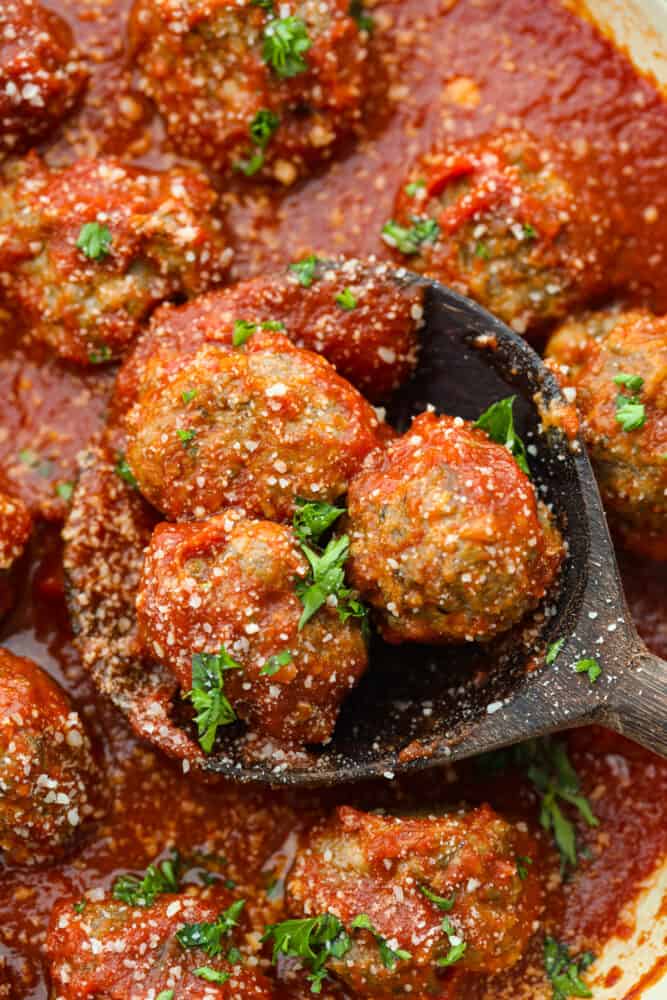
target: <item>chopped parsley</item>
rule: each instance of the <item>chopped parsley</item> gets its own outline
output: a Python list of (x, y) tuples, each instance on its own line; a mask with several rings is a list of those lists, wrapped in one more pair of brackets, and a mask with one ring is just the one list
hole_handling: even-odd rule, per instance
[(325, 502), (311, 501), (297, 497), (296, 502), (296, 508), (293, 518), (293, 532), (301, 543), (318, 542), (322, 536), (344, 512), (344, 508), (337, 507)]
[(111, 360), (112, 356), (112, 352), (108, 345), (104, 344), (100, 344), (99, 346), (90, 350), (88, 355), (88, 359), (91, 364), (103, 364)]
[(364, 929), (370, 932), (378, 945), (381, 960), (385, 968), (391, 971), (395, 968), (396, 964), (400, 961), (408, 960), (412, 957), (411, 953), (403, 949), (392, 949), (388, 944), (386, 938), (379, 934), (372, 924), (369, 917), (365, 914), (361, 914), (354, 918), (350, 926), (353, 929)]
[(326, 547), (321, 553), (302, 543), (301, 548), (310, 565), (310, 577), (297, 583), (297, 592), (303, 604), (303, 610), (298, 627), (300, 631), (330, 597), (334, 597), (339, 615), (343, 623), (350, 617), (366, 618), (366, 610), (362, 603), (353, 596), (354, 592), (345, 585), (345, 574), (344, 565), (348, 557), (350, 541), (346, 534), (329, 541)]
[(336, 296), (335, 301), (341, 308), (347, 311), (351, 311), (355, 309), (358, 303), (356, 298), (349, 287), (346, 287), (341, 293)]
[(123, 481), (133, 488), (137, 489), (137, 481), (125, 457), (124, 453), (119, 452), (117, 455), (117, 459), (114, 471)]
[(546, 654), (545, 661), (547, 665), (552, 665), (559, 655), (566, 641), (564, 637), (562, 637), (549, 644)]
[(250, 0), (250, 5), (261, 8), (273, 13), (274, 7), (273, 0)]
[(174, 1000), (174, 989), (168, 989), (162, 991), (157, 995), (156, 1000)]
[(319, 261), (316, 255), (309, 255), (300, 261), (290, 264), (289, 268), (297, 277), (300, 285), (307, 288), (311, 286), (316, 278), (316, 272)]
[(262, 52), (263, 59), (274, 71), (280, 78), (292, 78), (307, 70), (308, 65), (303, 56), (311, 48), (312, 44), (305, 21), (293, 15), (270, 21), (265, 31)]
[(528, 876), (528, 866), (533, 865), (533, 860), (527, 856), (517, 856), (516, 861), (517, 874), (520, 880), (525, 881)]
[(442, 929), (448, 938), (449, 950), (447, 954), (437, 960), (436, 964), (440, 967), (448, 967), (454, 964), (461, 959), (467, 948), (467, 944), (458, 933), (448, 917), (444, 917), (442, 923)]
[(407, 184), (404, 189), (406, 194), (410, 197), (415, 197), (422, 191), (426, 190), (426, 183), (424, 179), (419, 178), (415, 181)]
[(351, 947), (351, 941), (341, 921), (334, 915), (327, 913), (310, 918), (292, 919), (268, 926), (261, 941), (273, 940), (272, 962), (276, 963), (280, 955), (300, 958), (309, 971), (307, 978), (311, 985), (311, 993), (320, 994), (323, 982), (327, 977), (326, 964), (331, 957), (342, 958)]
[(516, 433), (514, 424), (513, 407), (516, 396), (510, 396), (493, 404), (475, 421), (474, 426), (484, 430), (493, 441), (506, 447), (513, 455), (520, 469), (529, 476), (530, 474), (525, 446)]
[(114, 898), (131, 906), (148, 907), (152, 905), (158, 895), (169, 893), (180, 893), (180, 858), (175, 852), (172, 857), (156, 864), (150, 864), (142, 878), (132, 873), (117, 877), (111, 890)]
[(524, 239), (535, 239), (537, 236), (537, 232), (533, 225), (529, 223), (525, 223), (527, 224), (523, 224), (523, 235), (522, 233)]
[(236, 721), (236, 714), (224, 691), (224, 672), (230, 670), (242, 670), (241, 665), (231, 658), (222, 647), (218, 654), (197, 653), (192, 656), (192, 689), (184, 696), (190, 699), (197, 713), (195, 719), (198, 729), (199, 744), (206, 753), (211, 752), (219, 727), (231, 724)]
[(544, 945), (544, 964), (547, 975), (551, 983), (553, 1000), (565, 1000), (570, 997), (589, 998), (593, 996), (591, 990), (581, 978), (581, 974), (593, 964), (595, 957), (591, 952), (584, 952), (575, 957), (571, 956), (568, 946), (547, 935)]
[(184, 404), (187, 405), (195, 399), (197, 395), (197, 389), (190, 389), (182, 392), (181, 396)]
[(223, 984), (227, 982), (231, 975), (230, 973), (216, 970), (208, 966), (203, 966), (193, 970), (193, 975), (194, 975), (208, 982), (218, 984)]
[(18, 454), (19, 460), (38, 475), (43, 478), (49, 478), (53, 471), (53, 463), (47, 459), (42, 459), (36, 452), (28, 448), (26, 449), (21, 449)]
[(271, 677), (278, 673), (281, 668), (292, 662), (293, 657), (289, 650), (285, 650), (280, 653), (270, 656), (266, 661), (260, 671), (260, 676), (264, 676)]
[(411, 216), (411, 227), (403, 227), (394, 220), (391, 220), (385, 224), (382, 230), (382, 237), (387, 244), (405, 255), (416, 255), (424, 243), (435, 243), (440, 233), (440, 227), (435, 220), (428, 218), (420, 218), (416, 216)]
[(242, 962), (242, 955), (239, 949), (235, 947), (231, 947), (227, 953), (226, 959), (229, 963), (233, 964), (237, 964)]
[(349, 15), (356, 21), (360, 31), (364, 31), (371, 35), (374, 29), (374, 19), (364, 10), (363, 0), (351, 0), (348, 11)]
[(619, 393), (616, 398), (616, 420), (621, 426), (624, 431), (629, 432), (639, 429), (645, 424), (646, 416), (645, 406), (638, 398), (644, 384), (644, 379), (640, 376), (622, 372), (613, 378), (614, 383), (628, 390), (632, 394), (629, 396)]
[(490, 259), (491, 255), (487, 244), (481, 241), (478, 241), (475, 246), (475, 250), (474, 252), (476, 257), (483, 260), (487, 260)]
[(419, 885), (419, 890), (427, 899), (441, 910), (449, 913), (455, 904), (456, 896), (455, 892), (449, 897), (442, 897), (435, 894), (426, 885)]
[(72, 496), (74, 488), (74, 483), (66, 481), (56, 484), (55, 489), (56, 494), (65, 502), (69, 502)]
[(591, 684), (595, 683), (595, 682), (602, 672), (602, 669), (596, 660), (592, 658), (579, 659), (575, 665), (575, 673), (586, 673)]
[(232, 338), (233, 346), (238, 347), (243, 345), (258, 329), (266, 331), (279, 331), (284, 330), (284, 323), (280, 321), (251, 322), (244, 320), (236, 320), (234, 323)]
[(248, 158), (235, 164), (235, 168), (239, 170), (247, 176), (254, 176), (264, 164), (264, 153), (270, 141), (280, 124), (280, 117), (269, 109), (260, 109), (253, 118), (248, 128), (249, 134), (255, 144), (256, 150), (248, 154)]
[(187, 450), (197, 449), (194, 443), (197, 435), (196, 429), (191, 428), (189, 429), (177, 429), (177, 434), (184, 448)]
[(245, 899), (235, 901), (227, 910), (220, 914), (215, 922), (202, 922), (183, 925), (176, 933), (176, 938), (183, 949), (201, 949), (210, 957), (215, 957), (221, 953), (223, 949), (222, 939), (230, 933), (238, 924), (238, 919), (245, 904)]
[(74, 911), (79, 915), (83, 913), (86, 907), (88, 901), (85, 897), (80, 900), (72, 904)]
[(104, 258), (109, 254), (112, 242), (111, 232), (106, 225), (102, 225), (97, 222), (91, 222), (83, 225), (79, 233), (76, 243), (76, 247), (82, 251), (87, 258), (94, 260), (98, 260)]

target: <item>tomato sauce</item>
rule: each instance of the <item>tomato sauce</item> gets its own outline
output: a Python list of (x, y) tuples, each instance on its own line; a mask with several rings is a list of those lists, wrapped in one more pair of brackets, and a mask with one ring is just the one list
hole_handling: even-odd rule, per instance
[[(235, 253), (234, 277), (248, 277), (308, 252), (390, 256), (379, 236), (410, 158), (429, 147), (438, 130), (455, 137), (474, 137), (496, 127), (528, 127), (538, 138), (555, 134), (571, 143), (581, 182), (588, 181), (593, 150), (606, 187), (605, 200), (624, 236), (611, 279), (631, 297), (663, 312), (667, 307), (664, 254), (667, 243), (667, 189), (664, 184), (667, 106), (650, 82), (639, 78), (626, 59), (589, 25), (550, 0), (388, 0), (372, 5), (381, 57), (395, 68), (388, 98), (377, 95), (364, 139), (323, 173), (290, 190), (230, 183), (223, 191)], [(73, 650), (64, 602), (57, 527), (42, 527), (20, 567), (21, 593), (16, 610), (1, 626), (0, 640), (11, 650), (34, 658), (67, 687), (87, 721), (107, 770), (106, 816), (65, 863), (42, 869), (4, 869), (0, 881), (0, 997), (4, 978), (19, 1000), (47, 1000), (42, 946), (50, 909), (61, 895), (111, 883), (117, 872), (142, 868), (171, 847), (216, 856), (222, 873), (250, 903), (259, 923), (281, 918), (281, 882), (301, 829), (335, 803), (395, 804), (404, 801), (484, 802), (537, 821), (536, 797), (529, 784), (514, 773), (489, 782), (470, 764), (410, 780), (410, 789), (398, 783), (315, 794), (252, 789), (225, 783), (205, 788), (133, 736), (117, 713), (95, 693)], [(548, 836), (543, 840), (551, 868), (548, 891), (550, 932), (574, 948), (598, 950), (611, 933), (628, 933), (620, 913), (667, 852), (667, 763), (618, 737), (589, 728), (569, 737), (571, 755), (601, 825), (577, 828), (585, 848), (575, 875), (563, 886)], [(56, 487), (75, 477), (74, 457), (103, 417), (111, 376), (100, 371), (82, 373), (13, 344), (10, 318), (2, 318), (5, 334), (0, 351), (0, 459), (6, 487), (57, 520), (67, 502)], [(55, 0), (49, 4), (66, 16), (93, 71), (84, 105), (44, 151), (54, 165), (84, 154), (118, 153), (139, 164), (162, 168), (175, 161), (164, 145), (161, 125), (135, 90), (123, 47), (129, 0)], [(655, 651), (667, 656), (667, 568), (622, 554), (622, 572), (638, 627)], [(538, 998), (551, 995), (535, 951), (512, 974), (492, 983), (475, 982), (469, 996)]]

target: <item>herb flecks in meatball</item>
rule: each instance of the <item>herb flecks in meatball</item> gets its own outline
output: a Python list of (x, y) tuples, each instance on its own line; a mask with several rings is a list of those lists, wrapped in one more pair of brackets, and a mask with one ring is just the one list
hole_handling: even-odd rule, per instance
[(0, 151), (17, 152), (41, 138), (58, 124), (73, 107), (85, 83), (86, 73), (72, 45), (72, 37), (69, 27), (63, 19), (34, 0), (3, 0), (0, 10)]
[(280, 5), (240, 3), (235, 0), (136, 0), (130, 26), (133, 47), (140, 70), (140, 87), (156, 102), (171, 141), (178, 151), (219, 171), (234, 171), (247, 176), (259, 175), (290, 185), (317, 162), (331, 157), (338, 144), (358, 128), (368, 85), (368, 35), (350, 14), (348, 0), (291, 0)]
[(246, 518), (233, 510), (204, 522), (178, 525), (164, 524), (155, 529), (147, 553), (136, 605), (140, 638), (146, 654), (169, 666), (195, 707), (202, 746), (210, 752), (218, 728), (241, 717), (252, 732), (287, 744), (322, 743), (330, 738), (341, 703), (367, 667), (367, 654), (361, 617), (343, 612), (343, 601), (327, 599), (304, 621), (303, 587), (310, 579), (309, 563), (289, 527)]
[(547, 355), (578, 410), (582, 433), (590, 452), (601, 493), (612, 524), (623, 542), (631, 549), (655, 559), (667, 559), (667, 321), (644, 310), (621, 310), (617, 308), (583, 314), (564, 323), (549, 341)]
[(126, 166), (114, 159), (82, 160), (63, 170), (49, 169), (33, 154), (10, 170), (7, 183), (0, 193), (0, 220), (4, 236), (0, 251), (0, 282), (8, 307), (17, 312), (29, 338), (49, 344), (60, 356), (84, 364), (100, 364), (121, 355), (156, 305), (178, 296), (194, 296), (221, 282), (231, 257), (219, 222), (211, 214), (218, 198), (206, 180), (194, 170), (174, 168), (161, 174)]
[(363, 459), (379, 443), (380, 425), (374, 410), (352, 386), (340, 377), (323, 357), (296, 348), (283, 334), (257, 331), (238, 350), (210, 343), (161, 365), (158, 357), (154, 370), (148, 369), (139, 397), (127, 420), (128, 436), (127, 459), (143, 495), (169, 518), (202, 517), (232, 506), (242, 507), (249, 513), (277, 520), (291, 518), (296, 496), (331, 502), (345, 493), (349, 481)]
[(274, 995), (271, 986), (262, 974), (245, 965), (238, 947), (247, 928), (243, 919), (243, 900), (234, 900), (231, 893), (216, 886), (208, 889), (190, 889), (186, 892), (162, 894), (148, 905), (130, 905), (110, 896), (99, 899), (64, 900), (54, 909), (46, 943), (51, 979), (60, 1000), (82, 1000), (85, 996), (100, 1000), (155, 1000), (159, 997), (186, 996), (191, 1000), (268, 1000)]
[[(462, 810), (436, 816), (384, 816), (343, 807), (309, 834), (299, 852), (287, 886), (288, 914), (295, 920), (328, 913), (344, 934), (325, 960), (325, 969), (340, 978), (359, 996), (382, 997), (403, 993), (439, 997), (453, 969), (492, 973), (511, 967), (522, 956), (542, 906), (535, 841), (522, 824), (511, 824), (486, 806), (467, 812)], [(278, 925), (271, 935), (278, 944), (283, 925)]]
[(508, 133), (489, 138), (436, 148), (415, 162), (397, 196), (394, 217), (383, 229), (383, 238), (409, 267), (424, 273), (475, 299), (519, 332), (562, 315), (573, 305), (591, 297), (605, 287), (605, 270), (616, 245), (610, 230), (610, 220), (585, 190), (573, 190), (558, 147), (546, 147), (523, 133)]
[(562, 556), (562, 541), (530, 481), (507, 448), (492, 441), (485, 431), (457, 418), (425, 413), (415, 419), (409, 432), (370, 456), (348, 489), (348, 530), (351, 540), (349, 574), (352, 584), (375, 610), (380, 631), (388, 641), (449, 642), (487, 640), (512, 626), (539, 603), (554, 579)]
[(96, 775), (89, 739), (80, 719), (65, 694), (52, 679), (31, 661), (0, 648), (0, 846), (9, 860), (22, 864), (43, 863), (61, 855), (71, 843), (79, 828), (94, 812), (90, 791)]

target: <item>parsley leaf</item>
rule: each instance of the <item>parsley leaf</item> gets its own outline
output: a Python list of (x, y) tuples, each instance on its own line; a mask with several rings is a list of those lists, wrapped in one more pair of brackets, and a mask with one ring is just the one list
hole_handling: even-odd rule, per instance
[(232, 973), (219, 971), (207, 966), (203, 966), (193, 970), (193, 975), (205, 980), (205, 981), (217, 984), (225, 984), (229, 979)]
[(82, 251), (87, 258), (94, 260), (98, 260), (103, 258), (109, 254), (112, 242), (111, 232), (106, 225), (102, 225), (97, 222), (91, 222), (83, 225), (79, 233), (76, 243), (76, 247)]
[(292, 662), (293, 657), (289, 650), (284, 650), (283, 652), (270, 656), (266, 661), (260, 671), (260, 676), (272, 677), (284, 666)]
[(596, 660), (591, 658), (587, 658), (581, 659), (575, 664), (575, 673), (587, 673), (591, 685), (595, 682), (602, 672), (602, 669)]
[(385, 968), (392, 971), (399, 960), (408, 960), (412, 957), (411, 953), (403, 949), (392, 949), (388, 944), (386, 938), (379, 934), (372, 924), (369, 917), (365, 914), (361, 914), (354, 918), (350, 926), (353, 929), (364, 929), (370, 932), (378, 945), (381, 960)]
[(426, 183), (424, 179), (419, 178), (415, 181), (407, 184), (404, 189), (406, 194), (410, 197), (415, 197), (422, 191), (426, 190)]
[(177, 853), (173, 853), (172, 857), (157, 864), (150, 864), (147, 868), (144, 876), (140, 877), (134, 874), (127, 874), (118, 877), (113, 884), (112, 893), (114, 898), (131, 906), (148, 907), (152, 905), (158, 895), (169, 893), (180, 893), (180, 859)]
[(528, 866), (533, 865), (533, 860), (527, 856), (517, 856), (516, 861), (517, 874), (521, 881), (525, 881), (528, 876)]
[(295, 262), (289, 265), (289, 270), (293, 272), (297, 277), (300, 285), (307, 288), (312, 285), (316, 278), (316, 271), (319, 260), (315, 255), (310, 255), (297, 262)]
[(297, 592), (304, 606), (298, 627), (300, 631), (332, 594), (337, 598), (337, 607), (343, 621), (350, 617), (365, 617), (365, 610), (359, 602), (351, 598), (353, 592), (345, 586), (345, 578), (344, 565), (349, 553), (349, 537), (344, 535), (330, 541), (320, 555), (302, 542), (301, 547), (310, 565), (311, 571), (308, 580), (298, 581)]
[(460, 960), (467, 948), (467, 943), (460, 936), (447, 916), (442, 921), (442, 930), (447, 936), (450, 947), (448, 953), (444, 956), (438, 959), (436, 963), (439, 967), (448, 967)]
[(251, 154), (247, 159), (237, 161), (234, 165), (234, 169), (239, 171), (248, 177), (252, 177), (261, 169), (264, 164), (264, 155), (263, 151), (259, 150)]
[(88, 901), (85, 897), (80, 900), (72, 904), (74, 911), (79, 915), (83, 913), (86, 907)]
[(435, 243), (440, 233), (440, 227), (434, 219), (411, 216), (412, 226), (408, 228), (400, 225), (395, 220), (391, 220), (385, 224), (382, 230), (382, 237), (388, 245), (406, 255), (416, 255), (424, 243)]
[(185, 949), (199, 948), (211, 957), (215, 957), (223, 951), (222, 939), (232, 931), (238, 924), (238, 919), (245, 904), (245, 899), (235, 901), (227, 910), (220, 914), (215, 922), (202, 922), (190, 924), (184, 924), (176, 933), (176, 937), (180, 945)]
[(477, 241), (474, 252), (476, 257), (483, 260), (487, 260), (491, 258), (491, 254), (487, 245), (487, 244), (481, 241)]
[(513, 407), (516, 396), (511, 396), (493, 403), (475, 422), (474, 426), (485, 430), (492, 440), (506, 447), (513, 455), (519, 467), (526, 475), (530, 475), (525, 446), (516, 433), (513, 416)]
[(529, 223), (525, 223), (527, 224), (523, 224), (523, 231), (522, 235), (523, 239), (535, 239), (537, 236), (537, 232), (533, 225)]
[(126, 460), (124, 453), (119, 452), (117, 455), (117, 459), (114, 471), (120, 478), (130, 486), (135, 489), (137, 488), (137, 481), (129, 465)]
[(561, 651), (566, 641), (564, 637), (562, 637), (557, 640), (549, 644), (546, 654), (545, 661), (548, 666), (554, 663)]
[(102, 343), (96, 348), (91, 348), (88, 355), (88, 359), (91, 364), (103, 364), (109, 361), (113, 355), (108, 345)]
[(280, 125), (280, 117), (272, 111), (267, 109), (262, 109), (256, 113), (249, 126), (249, 133), (256, 145), (263, 149), (267, 146), (273, 135)]
[(344, 512), (344, 508), (340, 508), (325, 502), (311, 501), (298, 497), (296, 497), (296, 508), (293, 518), (293, 531), (300, 543), (319, 542), (321, 537)]
[(621, 425), (623, 430), (627, 432), (639, 429), (645, 424), (646, 416), (645, 406), (639, 399), (639, 394), (644, 384), (644, 380), (641, 376), (620, 372), (613, 380), (615, 384), (622, 386), (632, 393), (631, 397), (619, 393), (616, 399), (616, 421)]
[(351, 311), (355, 309), (357, 305), (357, 299), (348, 286), (341, 293), (336, 296), (335, 301), (341, 308), (347, 311)]
[(365, 10), (363, 4), (363, 0), (351, 0), (348, 11), (350, 16), (356, 21), (360, 31), (364, 31), (371, 35), (374, 29), (374, 20)]
[(174, 989), (168, 989), (162, 991), (157, 995), (156, 1000), (174, 1000)]
[(575, 957), (571, 957), (568, 946), (547, 935), (544, 946), (544, 961), (546, 973), (552, 984), (553, 1000), (565, 1000), (569, 997), (588, 998), (593, 996), (591, 990), (581, 978), (581, 974), (594, 962), (595, 956), (590, 952), (585, 952)]
[(66, 481), (56, 484), (55, 491), (60, 498), (68, 503), (72, 496), (74, 488), (74, 483)]
[(242, 666), (230, 657), (223, 647), (218, 654), (197, 653), (192, 656), (192, 688), (184, 697), (190, 699), (197, 712), (195, 719), (197, 725), (200, 745), (206, 753), (210, 753), (220, 725), (228, 725), (236, 721), (235, 711), (224, 693), (224, 672), (230, 670), (241, 670)]
[(613, 380), (616, 385), (622, 386), (635, 394), (640, 392), (644, 384), (644, 379), (640, 376), (622, 372), (615, 376)]
[(177, 434), (183, 446), (187, 450), (197, 446), (192, 444), (196, 438), (197, 433), (196, 429), (191, 428), (189, 429), (177, 429)]
[(262, 54), (264, 60), (275, 72), (280, 78), (291, 78), (307, 70), (309, 66), (302, 56), (313, 46), (305, 22), (294, 15), (270, 21), (265, 31)]
[(284, 330), (284, 323), (280, 321), (251, 322), (244, 320), (236, 320), (233, 327), (232, 340), (233, 346), (237, 347), (241, 346), (259, 329), (266, 331), (279, 331)]
[(419, 891), (431, 902), (441, 910), (449, 913), (455, 904), (456, 896), (454, 891), (449, 898), (439, 896), (434, 893), (425, 885), (419, 885)]
[(310, 918), (292, 919), (268, 926), (261, 941), (273, 940), (273, 948), (272, 961), (275, 963), (281, 955), (301, 958), (309, 971), (308, 979), (311, 984), (311, 992), (317, 994), (321, 992), (322, 982), (327, 977), (326, 964), (330, 957), (340, 958), (344, 956), (351, 946), (351, 940), (340, 920), (332, 914), (326, 913)]
[(181, 397), (184, 404), (187, 405), (195, 399), (197, 395), (197, 389), (190, 389), (182, 392)]

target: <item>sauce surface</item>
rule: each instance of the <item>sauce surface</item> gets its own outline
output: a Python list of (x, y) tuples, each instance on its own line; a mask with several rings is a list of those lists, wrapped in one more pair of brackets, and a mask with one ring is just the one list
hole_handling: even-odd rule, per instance
[[(665, 185), (667, 106), (649, 82), (639, 79), (628, 62), (590, 27), (550, 0), (538, 6), (530, 0), (390, 0), (373, 6), (379, 51), (392, 76), (388, 100), (377, 95), (364, 139), (324, 173), (293, 189), (227, 185), (224, 196), (235, 254), (234, 277), (247, 277), (310, 252), (389, 256), (379, 236), (408, 163), (442, 130), (453, 138), (475, 136), (497, 127), (528, 127), (538, 138), (556, 134), (571, 143), (581, 183), (589, 183), (594, 157), (596, 177), (604, 177), (607, 203), (625, 237), (614, 265), (613, 282), (657, 311), (666, 310), (665, 251), (667, 244), (667, 189)], [(111, 883), (116, 873), (144, 867), (174, 845), (186, 856), (196, 851), (225, 856), (224, 873), (267, 919), (280, 919), (280, 877), (295, 848), (297, 832), (336, 802), (383, 805), (405, 801), (409, 791), (399, 784), (300, 796), (233, 786), (202, 787), (133, 737), (117, 714), (95, 694), (73, 651), (64, 607), (57, 529), (43, 528), (21, 566), (22, 598), (0, 635), (3, 646), (33, 658), (63, 683), (88, 721), (107, 766), (106, 816), (68, 862), (41, 870), (5, 869), (0, 880), (0, 983), (7, 975), (19, 1000), (46, 1000), (42, 944), (51, 906), (61, 895)], [(569, 737), (571, 756), (601, 824), (597, 829), (577, 828), (584, 848), (578, 870), (563, 886), (555, 856), (551, 860), (548, 927), (575, 950), (598, 950), (610, 933), (627, 933), (621, 912), (667, 852), (667, 763), (615, 736), (590, 728)], [(60, 514), (56, 484), (74, 478), (75, 456), (102, 417), (110, 379), (101, 373), (83, 374), (39, 354), (13, 346), (10, 319), (0, 355), (0, 451), (8, 487), (27, 500), (47, 495)], [(130, 0), (59, 0), (49, 4), (67, 18), (93, 74), (83, 106), (45, 150), (51, 163), (66, 163), (76, 156), (115, 152), (141, 164), (162, 168), (175, 161), (164, 145), (160, 122), (134, 90), (123, 41)], [(536, 800), (529, 784), (516, 773), (490, 782), (468, 765), (411, 780), (409, 794), (422, 802), (483, 802), (536, 819)], [(656, 652), (667, 656), (667, 568), (621, 555), (628, 598), (642, 635)], [(480, 997), (549, 997), (538, 951), (501, 980), (473, 985)]]

